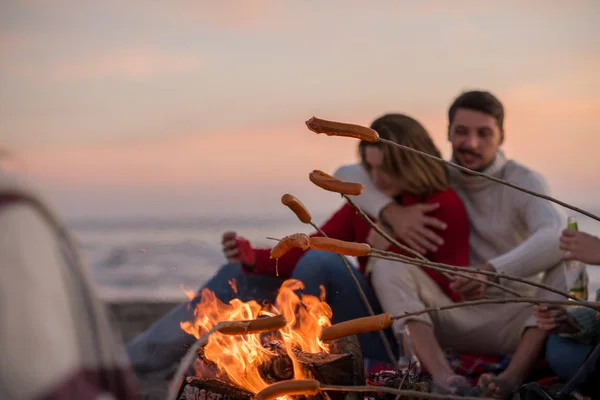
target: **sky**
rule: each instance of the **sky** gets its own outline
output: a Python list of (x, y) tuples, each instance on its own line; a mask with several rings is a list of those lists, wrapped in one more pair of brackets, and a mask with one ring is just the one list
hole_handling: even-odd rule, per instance
[(0, 0), (0, 146), (12, 151), (13, 161), (67, 217), (113, 217), (155, 215), (266, 215), (284, 212), (278, 198), (285, 192), (293, 193), (316, 212), (327, 212), (340, 198), (320, 190), (308, 182), (308, 172), (318, 168), (331, 173), (339, 165), (357, 161), (356, 140), (327, 137), (308, 132), (303, 122), (312, 116), (367, 125), (384, 112), (404, 112), (422, 121), (445, 156), (450, 156), (446, 135), (448, 105), (463, 89), (490, 89), (506, 107), (506, 141), (504, 147), (507, 155), (544, 174), (554, 195), (583, 207), (600, 207), (600, 2), (593, 0), (472, 1), (468, 0), (289, 1), (283, 0), (156, 1)]

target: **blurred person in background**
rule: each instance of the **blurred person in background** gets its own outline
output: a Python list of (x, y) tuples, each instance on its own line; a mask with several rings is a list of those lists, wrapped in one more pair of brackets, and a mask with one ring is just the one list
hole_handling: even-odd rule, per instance
[(79, 257), (78, 250), (63, 223), (44, 199), (5, 168), (8, 155), (7, 151), (0, 153), (0, 269), (2, 273), (0, 281), (0, 399), (140, 399), (135, 376), (130, 369), (120, 338), (116, 335), (104, 305), (97, 297), (88, 270)]

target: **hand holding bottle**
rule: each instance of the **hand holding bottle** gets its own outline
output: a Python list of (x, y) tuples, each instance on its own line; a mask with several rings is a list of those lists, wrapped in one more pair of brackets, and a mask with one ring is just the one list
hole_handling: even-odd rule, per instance
[(565, 260), (575, 260), (592, 265), (600, 265), (600, 239), (597, 237), (583, 232), (567, 229), (562, 232), (560, 240), (560, 249), (567, 251), (567, 254), (562, 258)]
[(223, 234), (222, 239), (223, 253), (229, 264), (236, 264), (240, 263), (248, 267), (255, 267), (255, 259), (253, 249), (249, 241), (243, 237), (239, 236), (234, 232), (228, 231)]

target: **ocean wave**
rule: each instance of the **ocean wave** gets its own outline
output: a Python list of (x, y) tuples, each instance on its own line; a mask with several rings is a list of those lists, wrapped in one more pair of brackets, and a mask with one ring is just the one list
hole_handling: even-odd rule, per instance
[(174, 266), (178, 266), (183, 263), (203, 261), (212, 261), (217, 262), (223, 259), (222, 250), (204, 242), (191, 240), (177, 243), (147, 242), (136, 243), (135, 245), (123, 245), (110, 249), (110, 252), (102, 259), (94, 264), (99, 267), (104, 267), (115, 268), (127, 266), (162, 265), (167, 267)]

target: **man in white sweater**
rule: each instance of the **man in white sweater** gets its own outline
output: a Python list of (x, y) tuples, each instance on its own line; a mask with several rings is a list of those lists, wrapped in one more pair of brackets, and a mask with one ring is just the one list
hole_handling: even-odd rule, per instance
[[(565, 290), (564, 274), (560, 261), (559, 237), (565, 217), (553, 203), (496, 183), (449, 168), (448, 172), (453, 186), (464, 202), (470, 221), (470, 259), (473, 267), (537, 280)], [(547, 333), (537, 327), (530, 304), (506, 304), (462, 308), (399, 320), (393, 328), (398, 335), (408, 326), (414, 352), (439, 385), (456, 389), (465, 385), (464, 380), (454, 374), (442, 351), (442, 346), (459, 351), (484, 354), (514, 353), (510, 366), (499, 376), (483, 375), (478, 384), (486, 395), (504, 399), (519, 388), (540, 356)], [(449, 109), (449, 137), (453, 150), (453, 161), (465, 167), (485, 173), (547, 195), (548, 189), (543, 176), (512, 160), (507, 160), (500, 148), (504, 139), (504, 111), (501, 102), (488, 92), (474, 91), (461, 94)], [(389, 227), (397, 238), (419, 251), (435, 251), (440, 239), (435, 230), (445, 228), (441, 222), (427, 215), (432, 205), (400, 206), (377, 189), (360, 164), (342, 166), (334, 175), (339, 179), (363, 183), (366, 189), (355, 200), (369, 215), (379, 216), (380, 222)], [(374, 259), (373, 284), (385, 312), (397, 314), (450, 303), (450, 299), (418, 268), (405, 268), (396, 262)], [(507, 297), (499, 289), (458, 277), (450, 285), (465, 300), (474, 300), (484, 297)], [(530, 297), (557, 298), (547, 291), (539, 292), (532, 287), (501, 280), (502, 284)]]

